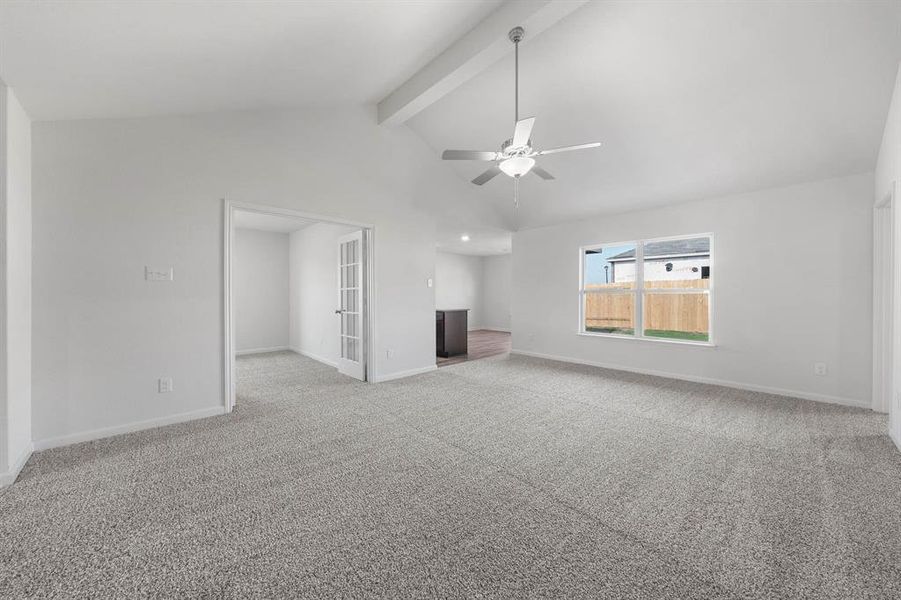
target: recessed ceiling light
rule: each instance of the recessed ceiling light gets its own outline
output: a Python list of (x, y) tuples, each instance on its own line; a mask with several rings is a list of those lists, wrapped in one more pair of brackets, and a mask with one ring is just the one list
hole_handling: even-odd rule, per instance
[(462, 234), (460, 240), (466, 242), (470, 240), (470, 236), (467, 234)]

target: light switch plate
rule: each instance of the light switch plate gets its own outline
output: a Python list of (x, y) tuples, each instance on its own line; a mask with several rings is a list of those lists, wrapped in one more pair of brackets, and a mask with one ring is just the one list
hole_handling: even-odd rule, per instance
[(157, 268), (145, 266), (145, 279), (148, 281), (174, 281), (174, 267), (164, 268)]
[(168, 377), (163, 377), (158, 380), (158, 393), (169, 393), (173, 391), (173, 382), (172, 378)]

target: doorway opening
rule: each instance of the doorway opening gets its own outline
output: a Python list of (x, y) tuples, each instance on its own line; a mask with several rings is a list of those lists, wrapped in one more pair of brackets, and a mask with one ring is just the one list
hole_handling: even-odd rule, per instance
[(435, 271), (436, 333), (436, 363), (438, 367), (447, 367), (458, 363), (498, 356), (505, 356), (511, 353), (512, 239), (510, 231), (483, 230), (456, 232), (445, 237), (437, 247)]
[[(251, 397), (249, 390), (266, 386), (269, 381), (278, 377), (291, 377), (296, 381), (349, 378), (365, 381), (371, 380), (371, 334), (373, 327), (370, 305), (372, 285), (373, 228), (369, 225), (275, 207), (224, 201), (225, 223), (223, 253), (224, 275), (224, 402), (227, 413), (245, 397)], [(238, 392), (244, 384), (244, 394)]]

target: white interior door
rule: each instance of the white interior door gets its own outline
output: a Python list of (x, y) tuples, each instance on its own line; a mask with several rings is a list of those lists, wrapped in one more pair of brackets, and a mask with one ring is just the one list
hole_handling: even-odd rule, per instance
[(363, 292), (364, 288), (363, 265), (363, 233), (362, 230), (338, 238), (338, 254), (339, 306), (336, 312), (340, 317), (339, 334), (340, 350), (338, 364), (339, 372), (361, 380), (365, 378), (364, 353)]

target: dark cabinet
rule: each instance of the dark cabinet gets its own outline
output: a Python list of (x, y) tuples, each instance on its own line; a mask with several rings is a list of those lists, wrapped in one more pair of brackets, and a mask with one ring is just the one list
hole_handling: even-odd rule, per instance
[(438, 356), (446, 357), (468, 353), (467, 343), (468, 327), (468, 308), (458, 310), (436, 310), (436, 352)]

